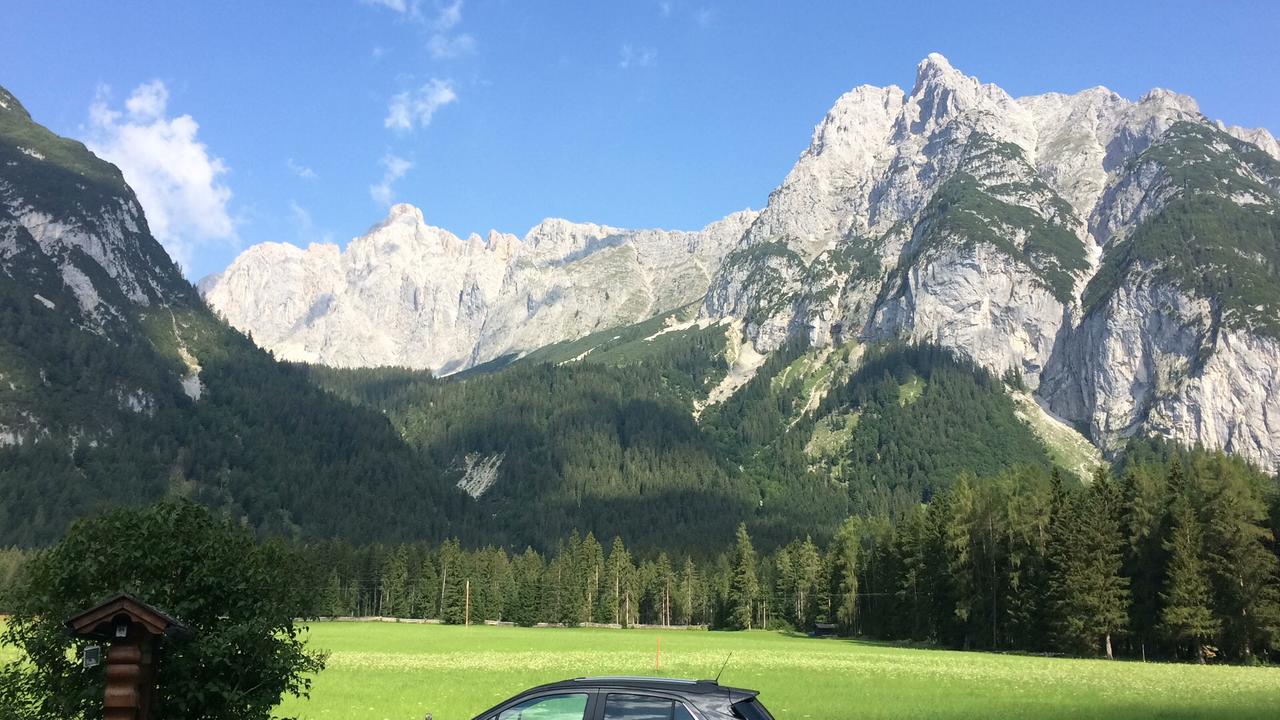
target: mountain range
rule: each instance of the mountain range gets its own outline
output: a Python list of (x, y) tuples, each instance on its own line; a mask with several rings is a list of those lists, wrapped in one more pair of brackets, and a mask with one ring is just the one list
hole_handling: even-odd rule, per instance
[(454, 236), (405, 203), (348, 246), (263, 244), (249, 248), (223, 272), (191, 286), (151, 234), (141, 205), (117, 168), (39, 125), (12, 95), (0, 88), (0, 544), (47, 544), (74, 519), (104, 506), (182, 495), (222, 509), (264, 534), (371, 541), (462, 539), (465, 543), (547, 548), (576, 529), (646, 547), (696, 548), (725, 543), (741, 520), (765, 546), (807, 533), (827, 538), (849, 513), (901, 517), (963, 475), (979, 479), (1060, 468), (1083, 479), (1104, 463), (1169, 442), (1235, 453), (1273, 474), (1280, 463), (1280, 147), (1266, 131), (1228, 127), (1203, 117), (1191, 99), (1158, 89), (1132, 103), (1102, 88), (1016, 99), (931, 55), (920, 64), (912, 89), (860, 87), (842, 96), (817, 126), (807, 148), (760, 212), (743, 210), (697, 231), (633, 230), (550, 219), (524, 235)]
[(417, 208), (397, 204), (386, 220), (346, 246), (258, 244), (199, 287), (215, 311), (281, 358), (344, 367), (403, 366), (447, 374), (643, 320), (697, 302), (697, 322), (728, 324), (733, 378), (709, 400), (725, 397), (776, 350), (797, 337), (814, 348), (887, 342), (932, 343), (953, 350), (994, 374), (1014, 376), (1051, 420), (1082, 432), (1101, 450), (1114, 454), (1129, 438), (1151, 435), (1239, 454), (1271, 470), (1280, 467), (1280, 160), (1280, 145), (1267, 131), (1225, 126), (1202, 115), (1193, 99), (1159, 88), (1133, 102), (1103, 88), (1018, 98), (954, 69), (940, 54), (921, 61), (913, 88), (861, 86), (841, 96), (817, 126), (807, 148), (760, 212), (738, 212), (697, 232), (634, 230), (546, 219), (521, 239), (495, 232), (463, 239), (426, 224)]

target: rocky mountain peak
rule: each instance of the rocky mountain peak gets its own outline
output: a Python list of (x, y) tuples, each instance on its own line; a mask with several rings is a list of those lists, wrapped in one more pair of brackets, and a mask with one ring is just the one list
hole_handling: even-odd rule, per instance
[(1139, 105), (1144, 105), (1173, 114), (1196, 116), (1200, 115), (1200, 109), (1196, 99), (1164, 88), (1153, 88), (1141, 97), (1138, 102)]
[(422, 210), (409, 203), (399, 203), (391, 206), (388, 212), (387, 221), (389, 222), (394, 220), (415, 221), (421, 224), (425, 223), (424, 216)]

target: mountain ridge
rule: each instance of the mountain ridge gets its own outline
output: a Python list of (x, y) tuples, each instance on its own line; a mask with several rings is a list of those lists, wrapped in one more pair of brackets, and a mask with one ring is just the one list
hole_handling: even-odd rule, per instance
[[(1269, 341), (1271, 318), (1280, 316), (1280, 290), (1272, 263), (1276, 242), (1263, 215), (1280, 204), (1271, 168), (1280, 147), (1265, 129), (1241, 129), (1205, 118), (1193, 98), (1157, 87), (1133, 102), (1099, 85), (1074, 94), (1052, 93), (1017, 98), (958, 70), (933, 52), (918, 64), (912, 89), (863, 85), (843, 94), (815, 127), (808, 146), (759, 213), (739, 214), (692, 234), (633, 231), (547, 220), (555, 245), (581, 249), (566, 266), (550, 267), (535, 228), (523, 241), (508, 240), (510, 266), (483, 291), (443, 294), (440, 302), (392, 316), (393, 359), (342, 357), (342, 347), (367, 348), (386, 337), (351, 343), (339, 329), (314, 338), (310, 321), (281, 328), (267, 308), (245, 313), (217, 281), (205, 295), (229, 320), (284, 356), (343, 365), (402, 364), (446, 373), (614, 327), (629, 325), (702, 297), (701, 321), (734, 323), (756, 353), (769, 354), (799, 336), (812, 345), (885, 342), (932, 343), (955, 350), (998, 376), (1012, 372), (1056, 414), (1080, 426), (1103, 450), (1117, 450), (1131, 435), (1153, 432), (1182, 442), (1232, 450), (1273, 469), (1280, 466), (1280, 443), (1269, 418), (1280, 413), (1280, 379), (1264, 371), (1280, 361)], [(1190, 310), (1165, 323), (1155, 302), (1131, 313), (1125, 348), (1161, 347), (1133, 363), (1117, 357), (1114, 378), (1090, 369), (1102, 349), (1089, 333), (1138, 282), (1168, 284), (1167, 301)], [(1152, 244), (1152, 228), (1184, 211), (1178, 198), (1190, 194), (1204, 202), (1223, 193), (1213, 177), (1236, 188), (1216, 205), (1213, 237), (1200, 237), (1184, 222), (1181, 239), (1161, 239), (1171, 255), (1122, 261)], [(461, 336), (477, 338), (470, 352), (447, 331), (406, 336), (401, 324), (417, 330), (455, 311), (473, 323)], [(383, 266), (403, 284), (411, 269), (448, 275), (444, 256), (423, 256), (407, 264), (388, 254)], [(1209, 251), (1222, 270), (1207, 285), (1187, 278)], [(1160, 337), (1198, 317), (1215, 317), (1189, 340)], [(270, 277), (270, 266), (249, 273), (239, 259), (228, 272)], [(1240, 336), (1220, 342), (1219, 319)], [(1253, 235), (1221, 238), (1245, 222)], [(296, 352), (297, 337), (313, 344), (307, 353)], [(1213, 386), (1225, 400), (1213, 400), (1200, 386)], [(1195, 188), (1179, 193), (1173, 175)], [(442, 356), (431, 344), (458, 345)], [(1222, 278), (1248, 278), (1243, 290)], [(671, 303), (654, 302), (667, 289)]]

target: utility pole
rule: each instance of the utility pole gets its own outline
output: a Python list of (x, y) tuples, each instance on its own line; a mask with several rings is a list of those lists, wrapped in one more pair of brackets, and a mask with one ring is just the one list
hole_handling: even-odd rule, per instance
[(470, 580), (466, 579), (465, 585), (464, 626), (469, 626), (470, 591), (469, 593), (470, 585)]

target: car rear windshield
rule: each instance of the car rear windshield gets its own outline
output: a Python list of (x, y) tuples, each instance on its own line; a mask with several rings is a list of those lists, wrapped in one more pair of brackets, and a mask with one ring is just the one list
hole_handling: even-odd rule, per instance
[(737, 703), (732, 706), (736, 717), (745, 720), (774, 720), (769, 713), (756, 699), (752, 699)]

